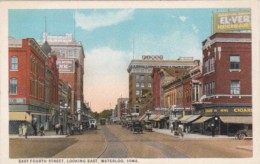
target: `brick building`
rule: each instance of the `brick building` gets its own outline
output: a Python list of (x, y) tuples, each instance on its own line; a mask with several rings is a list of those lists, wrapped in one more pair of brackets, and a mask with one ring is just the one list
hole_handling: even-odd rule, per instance
[[(152, 94), (152, 76), (153, 68), (170, 67), (180, 67), (184, 68), (186, 67), (195, 66), (196, 62), (192, 58), (188, 57), (179, 58), (178, 60), (163, 60), (163, 56), (161, 55), (147, 55), (142, 57), (142, 60), (132, 60), (129, 65), (127, 70), (129, 74), (129, 107), (131, 110), (131, 112), (143, 114), (145, 113), (144, 109), (140, 109), (140, 105), (139, 101), (143, 94), (142, 92), (151, 92)], [(151, 110), (155, 110), (153, 104), (149, 104), (149, 108), (151, 107), (154, 109), (148, 109)], [(147, 101), (152, 102), (153, 100), (153, 96), (150, 96), (151, 100), (147, 100)]]
[(64, 82), (68, 82), (71, 86), (72, 92), (72, 100), (70, 105), (71, 109), (79, 121), (81, 119), (81, 115), (83, 111), (85, 104), (84, 105), (83, 87), (84, 65), (84, 58), (85, 58), (83, 46), (82, 46), (81, 42), (75, 41), (72, 34), (68, 33), (62, 36), (52, 36), (47, 34), (49, 33), (44, 32), (43, 35), (43, 42), (48, 41), (49, 45), (51, 46), (52, 50), (56, 55), (57, 53), (57, 61), (59, 69), (60, 77)]
[(205, 117), (200, 119), (204, 121), (197, 120), (197, 122), (204, 126), (201, 129), (203, 133), (207, 133), (207, 129), (211, 129), (210, 126), (216, 130), (216, 134), (233, 134), (239, 129), (243, 128), (246, 126), (251, 128), (252, 120), (252, 78), (251, 71), (252, 73), (251, 52), (251, 33), (215, 33), (203, 42), (203, 90), (204, 94), (201, 99), (201, 103), (196, 105), (196, 112)]
[(33, 39), (21, 39), (9, 38), (9, 97), (9, 107), (10, 133), (18, 133), (18, 126), (22, 123), (30, 123), (33, 121), (37, 122), (38, 129), (42, 124), (46, 127), (49, 121), (49, 110), (48, 106), (45, 102), (45, 74), (46, 62), (48, 57), (37, 42)]

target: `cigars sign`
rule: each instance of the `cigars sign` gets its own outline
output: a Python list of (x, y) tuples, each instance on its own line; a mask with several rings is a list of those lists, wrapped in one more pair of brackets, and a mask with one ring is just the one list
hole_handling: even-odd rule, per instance
[(59, 73), (74, 73), (74, 60), (72, 59), (60, 59), (59, 61), (58, 59), (56, 63), (59, 71)]
[(204, 114), (207, 115), (207, 114), (210, 115), (214, 114), (223, 115), (252, 115), (252, 108), (250, 107), (225, 107), (227, 108), (224, 107), (220, 108), (205, 108), (204, 110)]
[(219, 32), (225, 32), (238, 31), (242, 31), (246, 30), (247, 31), (251, 30), (251, 12), (249, 11), (237, 11), (235, 12), (220, 12), (214, 13), (214, 33)]

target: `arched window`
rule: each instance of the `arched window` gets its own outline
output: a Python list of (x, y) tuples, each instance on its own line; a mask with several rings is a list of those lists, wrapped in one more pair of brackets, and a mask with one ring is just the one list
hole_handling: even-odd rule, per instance
[(10, 67), (11, 65), (11, 70), (18, 70), (18, 57), (16, 56), (12, 56), (11, 58), (11, 62)]
[(10, 81), (10, 94), (17, 94), (17, 79), (15, 78), (11, 78)]

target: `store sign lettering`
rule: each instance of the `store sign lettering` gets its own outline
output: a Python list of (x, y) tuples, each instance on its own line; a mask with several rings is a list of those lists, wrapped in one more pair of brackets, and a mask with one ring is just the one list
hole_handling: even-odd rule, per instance
[(213, 111), (213, 109), (205, 109), (205, 113), (212, 113)]
[(223, 113), (228, 113), (230, 111), (227, 109), (220, 109), (220, 112)]
[(252, 111), (252, 109), (250, 108), (236, 108), (235, 107), (234, 112), (238, 113), (236, 112), (244, 112), (251, 113)]

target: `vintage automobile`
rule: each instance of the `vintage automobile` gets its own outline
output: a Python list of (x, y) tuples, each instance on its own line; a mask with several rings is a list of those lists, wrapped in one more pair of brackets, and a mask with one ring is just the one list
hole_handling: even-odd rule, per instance
[(235, 139), (243, 140), (247, 137), (252, 137), (252, 130), (246, 129), (242, 129), (244, 130), (239, 130), (235, 135)]
[(133, 120), (128, 120), (127, 123), (127, 128), (131, 130), (132, 132), (133, 128), (132, 130), (133, 124)]
[(100, 121), (100, 125), (106, 125), (106, 119), (105, 118), (101, 118)]
[(136, 120), (134, 122), (133, 120), (132, 130), (133, 128), (133, 133), (142, 133), (143, 131), (142, 125), (140, 121)]
[(97, 129), (97, 123), (96, 119), (89, 119), (89, 129)]
[(152, 122), (150, 121), (146, 121), (145, 124), (144, 129), (147, 131), (152, 131)]

